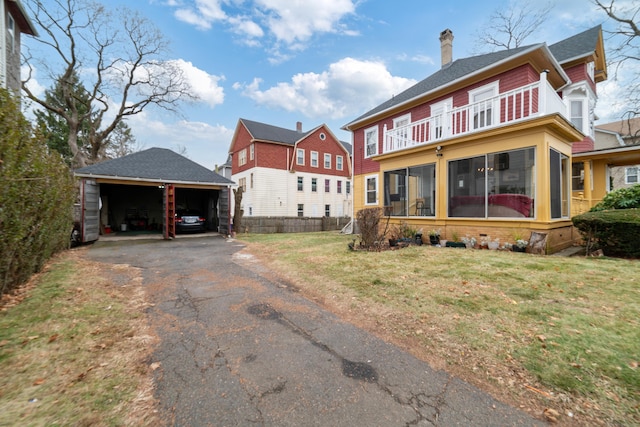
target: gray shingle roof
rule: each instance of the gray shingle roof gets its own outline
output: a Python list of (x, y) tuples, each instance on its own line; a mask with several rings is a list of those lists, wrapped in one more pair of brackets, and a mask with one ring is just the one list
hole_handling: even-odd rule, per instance
[(170, 183), (183, 182), (194, 182), (211, 184), (232, 185), (232, 181), (218, 174), (191, 160), (168, 149), (160, 148), (151, 148), (119, 158), (110, 160), (78, 169), (74, 172), (80, 176), (108, 176), (113, 177), (145, 179)]
[(599, 25), (549, 46), (550, 50), (558, 62), (561, 64), (569, 60), (582, 57), (593, 54), (596, 48), (598, 39), (601, 31), (601, 26)]
[(240, 120), (245, 126), (252, 136), (256, 139), (273, 142), (282, 143), (290, 145), (294, 145), (299, 140), (308, 134), (308, 132), (298, 132), (295, 130), (291, 130), (241, 118)]

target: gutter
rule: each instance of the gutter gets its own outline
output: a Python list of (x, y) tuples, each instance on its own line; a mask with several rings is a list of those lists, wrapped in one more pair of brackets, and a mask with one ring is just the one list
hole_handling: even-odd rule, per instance
[(156, 178), (157, 179), (149, 178), (131, 177), (112, 175), (83, 174), (80, 173), (74, 173), (74, 177), (87, 178), (98, 179), (119, 180), (124, 181), (147, 182), (162, 184), (170, 183), (172, 184), (195, 185), (211, 185), (224, 186), (230, 188), (236, 184), (232, 183), (220, 183), (205, 181), (181, 181), (167, 180)]

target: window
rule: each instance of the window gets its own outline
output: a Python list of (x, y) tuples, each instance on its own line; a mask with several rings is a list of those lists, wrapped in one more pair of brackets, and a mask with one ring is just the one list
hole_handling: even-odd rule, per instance
[(9, 49), (12, 53), (15, 52), (15, 21), (11, 15), (12, 14), (8, 14), (8, 18), (7, 31), (9, 37), (8, 38)]
[(350, 181), (346, 181), (346, 194), (350, 194), (351, 192), (351, 185)]
[(296, 164), (300, 165), (304, 165), (305, 164), (304, 159), (304, 149), (297, 149), (296, 152)]
[(411, 114), (407, 114), (393, 119), (393, 128), (399, 130), (395, 135), (395, 137), (400, 139), (400, 143), (404, 146), (409, 142), (409, 125), (411, 121)]
[(328, 205), (325, 205), (325, 217), (330, 217), (330, 205), (326, 204)]
[(572, 190), (577, 191), (584, 190), (584, 176), (585, 178), (584, 164), (583, 162), (580, 162), (572, 164)]
[(385, 172), (384, 179), (385, 206), (390, 215), (399, 216), (435, 216), (435, 164), (429, 164), (406, 168)]
[(249, 160), (252, 161), (254, 160), (254, 144), (251, 144), (249, 148), (250, 149), (249, 154)]
[(304, 215), (304, 205), (302, 204), (298, 204), (297, 207), (297, 216), (299, 217), (303, 217)]
[(584, 133), (584, 117), (583, 110), (584, 100), (571, 100), (570, 105), (571, 123), (579, 130)]
[(365, 205), (374, 205), (378, 203), (377, 196), (377, 188), (378, 184), (377, 183), (378, 178), (379, 177), (376, 175), (365, 177)]
[(343, 156), (337, 155), (336, 158), (336, 169), (340, 171), (344, 170), (343, 169)]
[(472, 129), (479, 129), (493, 125), (495, 118), (499, 117), (497, 110), (497, 105), (494, 98), (498, 93), (498, 82), (495, 82), (470, 91), (469, 92), (469, 99), (473, 106), (473, 120)]
[(515, 218), (534, 218), (535, 176), (535, 148), (530, 148), (503, 152), (491, 153), (485, 155), (448, 162), (448, 217), (488, 218), (492, 217)]
[(343, 181), (339, 180), (337, 182), (337, 193), (340, 194), (342, 193), (342, 182)]
[(551, 195), (550, 199), (551, 219), (569, 218), (569, 196), (570, 192), (568, 175), (570, 172), (569, 158), (563, 154), (553, 149), (550, 149), (550, 187)]
[(378, 153), (378, 126), (365, 130), (365, 158), (377, 155)]
[(250, 175), (250, 188), (253, 189), (254, 183), (254, 175), (252, 172)]
[(330, 192), (330, 181), (329, 179), (325, 179), (325, 192), (328, 193)]
[(311, 151), (311, 167), (318, 167), (318, 152), (316, 151)]
[(317, 178), (312, 178), (311, 181), (311, 191), (313, 192), (317, 192)]
[(246, 178), (241, 178), (238, 180), (238, 184), (241, 189), (242, 187), (243, 192), (247, 191), (246, 190)]
[(238, 162), (239, 166), (242, 166), (246, 164), (247, 162), (247, 154), (246, 149), (242, 149), (238, 154)]
[(625, 183), (628, 184), (635, 184), (639, 182), (639, 173), (640, 167), (636, 166), (632, 167), (627, 167), (625, 170)]
[(447, 119), (446, 119), (448, 111), (452, 110), (452, 106), (453, 100), (450, 98), (445, 100), (431, 105), (431, 118), (430, 139), (439, 139), (447, 135), (446, 131), (448, 126)]
[(324, 156), (324, 168), (327, 169), (331, 169), (331, 154), (329, 153), (325, 153)]
[(297, 177), (297, 190), (299, 191), (303, 191), (303, 177)]
[(324, 141), (326, 139), (326, 135), (324, 133), (320, 133), (319, 136), (320, 139)]

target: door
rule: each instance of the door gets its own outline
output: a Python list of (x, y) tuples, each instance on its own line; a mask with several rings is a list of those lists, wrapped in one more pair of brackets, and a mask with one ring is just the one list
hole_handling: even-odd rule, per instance
[(166, 184), (164, 187), (164, 209), (165, 213), (163, 221), (163, 237), (166, 239), (170, 239), (175, 238), (175, 216), (176, 212), (175, 205), (175, 189), (174, 185), (170, 184)]
[(81, 216), (80, 220), (81, 228), (81, 242), (89, 242), (98, 240), (99, 236), (100, 199), (99, 194), (99, 186), (95, 180), (87, 179), (83, 179), (81, 182)]

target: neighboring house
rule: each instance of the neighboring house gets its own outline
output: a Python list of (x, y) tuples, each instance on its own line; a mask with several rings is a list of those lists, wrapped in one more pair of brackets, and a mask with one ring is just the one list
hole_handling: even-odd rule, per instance
[(244, 119), (239, 119), (229, 150), (232, 161), (232, 180), (243, 189), (242, 206), (244, 217), (342, 217), (351, 215), (352, 203), (350, 144), (339, 141), (327, 126), (323, 124), (309, 131), (302, 132), (302, 124), (298, 122), (295, 131)]
[(21, 85), (20, 73), (21, 57), (20, 51), (21, 41), (21, 34), (25, 34), (33, 36), (37, 36), (37, 31), (25, 11), (19, 0), (0, 0), (0, 36), (0, 86), (8, 89), (17, 95), (20, 93)]
[(344, 129), (353, 132), (354, 180), (354, 211), (369, 207), (384, 207), (394, 222), (405, 221), (425, 230), (440, 229), (446, 239), (468, 235), (485, 236), (513, 242), (515, 234), (528, 236), (529, 230), (548, 234), (547, 251), (554, 252), (571, 245), (577, 237), (571, 222), (571, 161), (574, 152), (594, 150), (594, 108), (597, 100), (596, 85), (607, 77), (602, 31), (598, 26), (549, 46), (542, 43), (460, 59), (453, 61), (452, 46), (453, 35), (449, 29), (441, 32), (442, 69), (345, 125)]
[[(622, 147), (637, 146), (632, 149), (638, 149), (640, 144), (640, 118), (633, 118), (628, 120), (624, 120), (603, 124), (597, 125), (595, 129), (596, 138), (594, 150), (625, 149)], [(611, 186), (610, 190), (629, 187), (640, 182), (640, 164), (633, 164), (618, 166), (610, 165), (610, 182)]]
[(225, 163), (221, 165), (216, 165), (215, 169), (214, 170), (219, 174), (223, 176), (228, 179), (232, 179), (232, 157), (233, 156), (229, 155)]
[(82, 241), (97, 240), (99, 235), (109, 229), (117, 232), (142, 231), (150, 232), (157, 231), (158, 237), (171, 238), (175, 237), (174, 219), (177, 211), (183, 209), (197, 210), (207, 219), (206, 228), (227, 235), (230, 230), (229, 201), (230, 193), (233, 182), (179, 154), (165, 148), (151, 148), (122, 157), (105, 161), (75, 170), (73, 175), (80, 180), (81, 203), (80, 216), (77, 220), (81, 223)]

